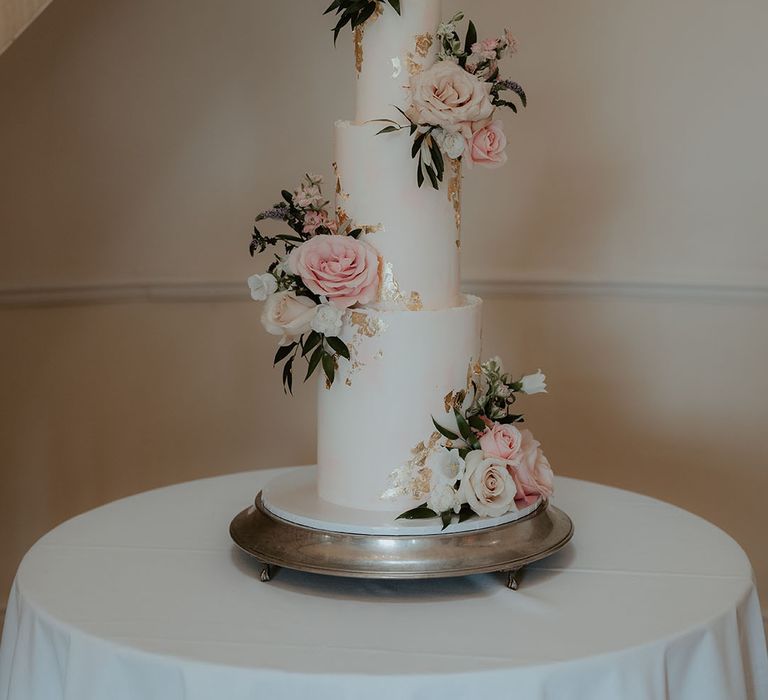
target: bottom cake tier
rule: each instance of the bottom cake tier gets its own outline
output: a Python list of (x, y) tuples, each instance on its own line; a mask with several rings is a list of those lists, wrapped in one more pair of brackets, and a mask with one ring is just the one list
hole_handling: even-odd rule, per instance
[(350, 312), (342, 334), (351, 352), (351, 360), (340, 359), (336, 380), (329, 389), (324, 385), (319, 388), (318, 426), (318, 494), (321, 499), (339, 506), (360, 510), (401, 512), (418, 504), (412, 498), (391, 493), (392, 475), (412, 458), (415, 447), (434, 432), (433, 417), (439, 422), (447, 414), (448, 394), (465, 388), (469, 369), (480, 360), (482, 299), (467, 295), (460, 306), (439, 310), (411, 311), (382, 311), (369, 309)]

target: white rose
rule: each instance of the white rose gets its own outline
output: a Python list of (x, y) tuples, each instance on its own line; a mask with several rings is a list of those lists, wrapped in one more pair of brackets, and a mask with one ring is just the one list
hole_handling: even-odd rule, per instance
[(344, 310), (334, 305), (325, 303), (318, 306), (316, 313), (311, 323), (311, 329), (319, 333), (329, 337), (336, 337), (340, 333), (343, 323)]
[(451, 510), (458, 513), (461, 507), (461, 503), (458, 492), (449, 484), (443, 482), (443, 484), (431, 490), (427, 503), (427, 507), (439, 514)]
[(465, 138), (459, 133), (447, 131), (443, 129), (433, 131), (433, 136), (441, 148), (449, 158), (455, 159), (460, 157), (464, 152), (466, 144)]
[(414, 122), (421, 124), (429, 124), (442, 127), (450, 131), (457, 131), (462, 123), (479, 121), (490, 116), (494, 110), (490, 97), (491, 83), (481, 81), (469, 73), (452, 61), (439, 61), (429, 68), (413, 76), (410, 86)]
[(536, 373), (525, 376), (520, 380), (522, 393), (528, 394), (547, 393), (546, 385), (545, 381), (546, 377), (539, 369)]
[(278, 284), (276, 279), (272, 274), (268, 274), (261, 275), (257, 274), (253, 275), (248, 278), (248, 284), (250, 288), (252, 299), (256, 301), (263, 301), (276, 292)]
[(303, 296), (297, 296), (291, 292), (281, 292), (271, 295), (267, 300), (261, 318), (261, 322), (268, 333), (275, 335), (281, 335), (280, 345), (288, 345), (308, 330), (316, 312), (317, 306), (313, 300)]
[(482, 517), (496, 517), (516, 509), (515, 498), (517, 491), (515, 482), (508, 469), (508, 462), (497, 457), (485, 457), (483, 450), (474, 450), (468, 454), (465, 461), (466, 469), (460, 488), (460, 499), (468, 503), (473, 511)]

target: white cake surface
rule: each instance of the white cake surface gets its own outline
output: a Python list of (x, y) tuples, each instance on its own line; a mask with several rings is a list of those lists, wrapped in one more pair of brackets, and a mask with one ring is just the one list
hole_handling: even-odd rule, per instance
[(393, 105), (401, 106), (406, 103), (406, 89), (410, 76), (410, 71), (417, 67), (426, 68), (435, 63), (436, 49), (434, 42), (434, 34), (441, 20), (441, 0), (405, 0), (401, 5), (401, 15), (397, 14), (387, 2), (382, 5), (380, 14), (368, 21), (356, 39), (356, 62), (359, 67), (357, 86), (357, 122), (386, 117), (393, 118), (396, 114)]
[(429, 311), (396, 311), (366, 310), (352, 311), (341, 336), (351, 349), (352, 362), (340, 359), (336, 379), (330, 389), (321, 384), (318, 403), (318, 492), (323, 500), (350, 508), (384, 511), (406, 510), (418, 504), (410, 498), (385, 499), (381, 496), (392, 484), (390, 475), (408, 462), (416, 445), (434, 433), (433, 416), (439, 421), (445, 414), (445, 395), (466, 387), (469, 365), (480, 361), (482, 300), (466, 295), (459, 306)]
[[(376, 135), (382, 124), (355, 125), (342, 121), (336, 123), (336, 167), (338, 176), (336, 206), (358, 226), (373, 227), (373, 232), (366, 234), (365, 239), (377, 249), (382, 257), (386, 279), (377, 306), (381, 308), (442, 309), (459, 303), (459, 236), (457, 210), (449, 196), (449, 182), (444, 183), (440, 190), (433, 189), (428, 183), (419, 188), (416, 179), (416, 162), (410, 156), (410, 138), (407, 130), (395, 133)], [(446, 169), (446, 180), (456, 177), (449, 162)]]
[(271, 513), (284, 520), (315, 529), (366, 535), (385, 535), (404, 536), (446, 534), (471, 531), (508, 523), (523, 518), (536, 510), (542, 502), (541, 496), (533, 499), (518, 509), (495, 518), (474, 517), (462, 523), (455, 522), (444, 529), (439, 519), (412, 520), (398, 519), (399, 511), (375, 511), (351, 508), (333, 504), (318, 498), (316, 487), (317, 473), (316, 468), (298, 467), (287, 470), (284, 474), (270, 481), (263, 489), (262, 496), (264, 505)]

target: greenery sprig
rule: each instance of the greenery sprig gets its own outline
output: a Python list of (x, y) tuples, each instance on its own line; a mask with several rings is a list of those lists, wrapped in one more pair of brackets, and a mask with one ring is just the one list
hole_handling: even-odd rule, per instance
[(339, 18), (333, 30), (335, 44), (342, 29), (349, 23), (352, 30), (364, 24), (367, 20), (371, 18), (378, 9), (378, 5), (388, 3), (400, 15), (400, 0), (333, 0), (330, 6), (325, 10), (324, 15), (334, 11)]
[(435, 136), (443, 131), (438, 127), (430, 125), (417, 125), (400, 107), (395, 107), (407, 120), (408, 124), (402, 125), (392, 119), (379, 119), (374, 121), (388, 124), (378, 131), (377, 135), (397, 132), (405, 129), (409, 130), (410, 135), (414, 137), (411, 152), (412, 158), (417, 159), (417, 183), (420, 188), (427, 178), (434, 189), (439, 189), (439, 185), (444, 179), (445, 164), (443, 154)]

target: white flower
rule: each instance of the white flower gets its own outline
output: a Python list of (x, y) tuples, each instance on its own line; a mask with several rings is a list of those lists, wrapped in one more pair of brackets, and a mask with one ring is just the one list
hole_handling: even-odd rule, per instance
[(268, 333), (281, 336), (280, 345), (288, 345), (308, 330), (316, 312), (317, 306), (314, 301), (304, 296), (297, 296), (291, 292), (279, 292), (270, 296), (267, 300), (262, 313), (261, 321)]
[(522, 392), (529, 395), (540, 393), (546, 393), (545, 375), (539, 369), (536, 373), (524, 376), (520, 382)]
[(432, 132), (434, 137), (438, 144), (448, 157), (454, 159), (459, 158), (465, 151), (466, 141), (460, 133), (449, 132), (443, 129), (437, 129)]
[(486, 457), (482, 450), (474, 450), (468, 454), (465, 461), (466, 471), (461, 483), (459, 496), (461, 500), (467, 502), (472, 510), (482, 517), (496, 517), (516, 509), (515, 498), (517, 491), (517, 486), (508, 468), (508, 461), (495, 457)]
[(465, 461), (461, 457), (457, 449), (450, 449), (440, 446), (429, 457), (427, 464), (432, 473), (431, 483), (435, 486), (446, 484), (453, 486), (455, 483), (463, 478), (465, 471)]
[(248, 282), (250, 289), (252, 299), (256, 301), (263, 301), (273, 294), (277, 291), (277, 279), (271, 274), (267, 273), (262, 275), (256, 274), (249, 277)]
[(311, 329), (319, 333), (329, 337), (337, 337), (343, 325), (343, 320), (344, 310), (334, 305), (325, 303), (318, 306), (316, 313), (310, 325)]
[(445, 483), (431, 490), (427, 503), (427, 507), (439, 514), (451, 510), (458, 513), (461, 507), (461, 502), (458, 492), (450, 485)]

